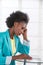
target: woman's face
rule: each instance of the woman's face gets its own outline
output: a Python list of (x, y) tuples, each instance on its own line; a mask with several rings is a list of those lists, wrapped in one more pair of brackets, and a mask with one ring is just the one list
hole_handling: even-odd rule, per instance
[(25, 23), (21, 21), (22, 22), (15, 22), (14, 25), (14, 29), (13, 27), (14, 33), (14, 34), (18, 35), (17, 36), (22, 34), (24, 31), (26, 27), (26, 23)]

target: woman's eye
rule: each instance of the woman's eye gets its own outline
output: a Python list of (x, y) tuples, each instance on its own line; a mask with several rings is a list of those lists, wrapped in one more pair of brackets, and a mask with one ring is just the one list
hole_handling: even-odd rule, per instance
[(23, 26), (22, 29), (24, 29)]

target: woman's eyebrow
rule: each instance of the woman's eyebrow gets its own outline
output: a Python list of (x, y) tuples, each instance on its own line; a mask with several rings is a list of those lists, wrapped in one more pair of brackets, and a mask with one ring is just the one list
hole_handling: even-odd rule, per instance
[(24, 27), (21, 28), (24, 29)]
[(22, 27), (22, 29), (25, 29), (27, 27)]

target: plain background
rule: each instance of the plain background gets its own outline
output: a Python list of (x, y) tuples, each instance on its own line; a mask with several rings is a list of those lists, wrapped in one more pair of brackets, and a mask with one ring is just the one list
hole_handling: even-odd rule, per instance
[[(27, 26), (28, 32), (27, 35), (28, 35), (28, 38), (30, 40), (30, 55), (34, 57), (39, 57), (40, 58), (43, 59), (43, 0), (0, 0), (0, 32), (6, 31), (6, 29), (8, 29), (5, 22), (7, 17), (13, 12), (17, 11), (18, 10), (22, 11), (28, 14), (29, 18), (30, 18), (30, 20)], [(29, 64), (29, 65), (32, 65), (32, 64)], [(19, 65), (19, 64), (18, 65)], [(27, 64), (28, 65), (28, 64)], [(34, 65), (34, 64), (33, 65)]]

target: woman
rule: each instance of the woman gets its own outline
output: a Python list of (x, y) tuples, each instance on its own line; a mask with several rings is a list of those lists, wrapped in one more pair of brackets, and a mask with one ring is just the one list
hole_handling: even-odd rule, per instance
[[(30, 59), (33, 59), (31, 57), (25, 56), (28, 55), (29, 51), (30, 48), (29, 48), (29, 45), (28, 45), (28, 39), (27, 39), (27, 29), (26, 29), (27, 23), (28, 23), (28, 17), (27, 14), (24, 13), (19, 11), (17, 11), (15, 13), (14, 12), (7, 18), (6, 23), (9, 29), (6, 31), (5, 32), (0, 32), (0, 65), (2, 64), (3, 65), (3, 64), (8, 64), (9, 65), (10, 64), (10, 65), (15, 65), (15, 61), (14, 60), (18, 58), (18, 56), (15, 56), (17, 52), (19, 52), (23, 54), (23, 56), (21, 55), (21, 56), (19, 56), (19, 58), (21, 57), (23, 59), (23, 58), (30, 58)], [(23, 40), (23, 44), (20, 41), (19, 37), (17, 37), (22, 34), (23, 35), (23, 39), (25, 39)], [(26, 54), (24, 57), (24, 54)], [(22, 57), (21, 56), (22, 56)]]

